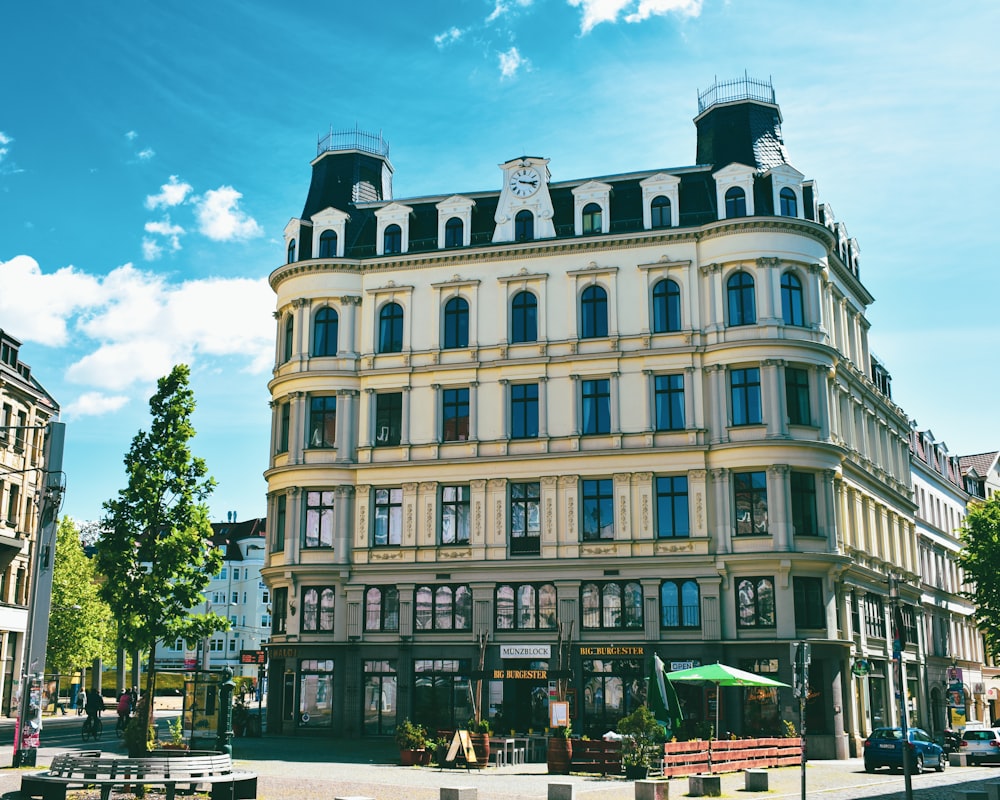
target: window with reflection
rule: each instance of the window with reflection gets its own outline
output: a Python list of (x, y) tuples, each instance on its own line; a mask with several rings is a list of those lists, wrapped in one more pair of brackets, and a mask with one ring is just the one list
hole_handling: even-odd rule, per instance
[(661, 628), (700, 628), (700, 594), (697, 582), (691, 579), (665, 580), (660, 586)]
[(801, 280), (793, 272), (785, 272), (782, 276), (780, 281), (782, 313), (783, 320), (786, 325), (804, 326), (803, 306), (803, 290)]
[(729, 319), (727, 323), (731, 326), (756, 324), (754, 281), (752, 277), (744, 271), (738, 271), (729, 277), (727, 284), (727, 294)]
[(468, 302), (463, 297), (453, 297), (445, 304), (444, 323), (444, 349), (464, 348), (468, 346), (469, 310)]
[(752, 628), (774, 628), (776, 623), (774, 589), (773, 579), (769, 577), (750, 577), (737, 580), (737, 619), (739, 627)]
[(306, 516), (303, 534), (303, 548), (333, 547), (335, 496), (333, 490), (311, 490), (306, 492)]
[(336, 396), (312, 396), (310, 400), (308, 448), (327, 448), (336, 446), (336, 428), (337, 400)]
[(588, 582), (581, 585), (582, 628), (587, 629), (641, 629), (643, 624), (642, 605), (642, 588), (638, 582), (612, 582), (594, 583)]
[(397, 546), (401, 544), (402, 522), (402, 488), (377, 488), (375, 492), (374, 505), (374, 546)]
[(517, 343), (537, 341), (537, 300), (534, 294), (528, 291), (522, 291), (513, 296), (511, 303), (511, 327), (510, 340), (512, 344)]
[(500, 584), (496, 590), (496, 629), (501, 630), (525, 630), (546, 629), (551, 630), (557, 628), (556, 610), (556, 592), (554, 584)]
[(653, 301), (653, 332), (657, 333), (681, 331), (680, 289), (677, 283), (670, 279), (662, 279), (654, 285), (652, 297)]
[(313, 330), (313, 356), (320, 357), (336, 356), (338, 345), (338, 327), (339, 319), (336, 310), (325, 305), (317, 311), (314, 317)]
[(304, 587), (302, 597), (302, 630), (313, 632), (330, 632), (334, 630), (334, 602), (335, 592), (332, 587)]
[(747, 216), (746, 197), (744, 190), (739, 187), (732, 187), (725, 193), (725, 200), (726, 218), (735, 218)]
[(441, 543), (445, 545), (462, 544), (468, 544), (470, 537), (470, 490), (468, 486), (444, 486), (441, 490)]
[(797, 217), (797, 199), (794, 191), (788, 187), (783, 187), (779, 193), (780, 215), (790, 217)]
[(536, 555), (540, 553), (540, 482), (535, 482), (509, 483), (510, 501), (510, 551), (512, 555)]
[(614, 539), (613, 488), (613, 483), (611, 479), (587, 479), (581, 481), (581, 516), (582, 540)]
[(375, 632), (386, 632), (399, 631), (399, 595), (397, 587), (370, 587), (366, 590), (365, 605), (365, 630)]
[(602, 208), (596, 203), (589, 203), (583, 208), (582, 215), (582, 231), (584, 235), (602, 233)]
[(443, 630), (471, 630), (472, 602), (471, 592), (468, 585), (438, 585), (434, 586), (424, 585), (417, 587), (415, 595), (415, 630), (420, 631)]
[(733, 473), (736, 520), (736, 535), (768, 535), (768, 510), (766, 476), (764, 471)]

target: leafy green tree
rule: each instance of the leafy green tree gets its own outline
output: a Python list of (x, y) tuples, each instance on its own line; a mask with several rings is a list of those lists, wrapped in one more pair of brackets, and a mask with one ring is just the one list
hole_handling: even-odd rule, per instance
[[(196, 640), (228, 628), (228, 620), (215, 614), (192, 614), (189, 610), (203, 601), (202, 592), (222, 565), (222, 553), (210, 543), (212, 532), (206, 500), (215, 485), (203, 459), (193, 456), (189, 444), (195, 433), (191, 420), (196, 401), (189, 385), (189, 368), (182, 363), (158, 381), (157, 391), (150, 400), (151, 429), (137, 433), (125, 458), (127, 485), (115, 498), (104, 503), (103, 535), (98, 546), (97, 567), (106, 579), (100, 590), (118, 622), (119, 645), (131, 652), (148, 652), (146, 697), (153, 698), (155, 687), (155, 648), (157, 641)], [(142, 722), (151, 725), (151, 713)]]
[(113, 659), (116, 633), (109, 607), (100, 597), (98, 580), (94, 563), (84, 552), (78, 527), (72, 518), (64, 516), (58, 525), (53, 575), (46, 664), (48, 672), (67, 674), (88, 665), (96, 658)]
[(995, 496), (988, 501), (971, 504), (960, 532), (962, 547), (958, 559), (959, 566), (964, 570), (966, 583), (972, 587), (963, 594), (975, 604), (977, 623), (990, 653), (1000, 653), (1000, 581), (996, 580), (1000, 572), (1000, 496)]

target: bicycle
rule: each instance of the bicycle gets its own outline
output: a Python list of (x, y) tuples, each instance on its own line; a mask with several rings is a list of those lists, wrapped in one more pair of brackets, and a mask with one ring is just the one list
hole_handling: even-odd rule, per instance
[(84, 721), (81, 732), (83, 741), (87, 741), (88, 737), (96, 741), (100, 738), (103, 732), (103, 724), (99, 716), (92, 719), (89, 717)]
[(124, 716), (119, 713), (115, 729), (115, 731), (117, 738), (123, 738), (126, 728), (130, 721), (130, 716)]

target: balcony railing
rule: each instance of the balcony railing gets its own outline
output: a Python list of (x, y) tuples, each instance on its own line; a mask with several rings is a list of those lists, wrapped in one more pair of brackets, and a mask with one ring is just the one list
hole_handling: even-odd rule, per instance
[(327, 151), (348, 150), (357, 150), (388, 158), (389, 154), (389, 143), (384, 138), (381, 131), (377, 134), (362, 131), (357, 126), (352, 130), (333, 131), (332, 127), (326, 135), (318, 137), (317, 156)]
[(743, 100), (755, 100), (772, 104), (776, 104), (775, 93), (770, 79), (766, 80), (751, 79), (745, 72), (744, 77), (722, 82), (717, 81), (703, 92), (698, 92), (698, 113), (700, 114), (712, 105)]

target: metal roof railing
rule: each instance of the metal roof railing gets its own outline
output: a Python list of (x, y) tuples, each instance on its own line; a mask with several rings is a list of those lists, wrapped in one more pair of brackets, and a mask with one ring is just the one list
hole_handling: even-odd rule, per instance
[(776, 104), (776, 98), (771, 79), (763, 80), (750, 78), (745, 72), (743, 77), (728, 81), (720, 82), (716, 79), (715, 83), (703, 92), (698, 92), (698, 113), (700, 114), (712, 105), (743, 100), (754, 100), (772, 104)]
[(380, 131), (376, 134), (361, 130), (356, 126), (351, 130), (334, 131), (332, 127), (327, 134), (319, 136), (317, 147), (317, 156), (327, 151), (346, 150), (357, 150), (388, 158), (389, 154), (389, 144)]

